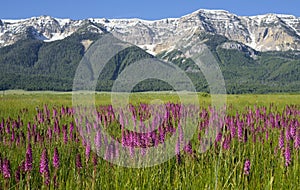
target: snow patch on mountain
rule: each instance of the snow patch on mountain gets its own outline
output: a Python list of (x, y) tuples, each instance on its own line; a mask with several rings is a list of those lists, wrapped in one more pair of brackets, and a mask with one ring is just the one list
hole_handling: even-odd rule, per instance
[(144, 50), (148, 53), (154, 55), (158, 54), (155, 52), (156, 44), (145, 44), (143, 45), (139, 45), (137, 46)]

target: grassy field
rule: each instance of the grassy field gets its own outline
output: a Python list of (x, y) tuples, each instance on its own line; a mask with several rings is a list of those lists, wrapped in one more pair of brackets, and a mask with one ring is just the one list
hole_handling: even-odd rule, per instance
[[(300, 184), (300, 95), (279, 94), (261, 95), (227, 95), (227, 112), (223, 118), (219, 118), (211, 108), (211, 97), (206, 94), (198, 93), (200, 110), (188, 104), (187, 110), (196, 110), (196, 114), (200, 115), (197, 124), (197, 129), (192, 139), (187, 141), (183, 138), (185, 131), (179, 126), (180, 116), (179, 111), (182, 107), (176, 94), (168, 92), (158, 93), (133, 93), (129, 95), (133, 108), (135, 117), (128, 117), (114, 114), (110, 108), (111, 103), (111, 97), (109, 93), (97, 93), (95, 97), (97, 106), (96, 121), (85, 117), (84, 112), (91, 113), (86, 108), (77, 121), (72, 105), (72, 93), (9, 91), (5, 91), (0, 94), (0, 165), (2, 165), (0, 172), (0, 189), (298, 189)], [(147, 154), (140, 151), (141, 147), (155, 147), (166, 139), (170, 139), (173, 135), (177, 135), (176, 147), (173, 151), (174, 157), (161, 164), (150, 167), (143, 167), (138, 169), (113, 164), (109, 161), (119, 158), (125, 158), (128, 163), (135, 162), (135, 156)], [(148, 116), (152, 108), (150, 104), (159, 100), (165, 105), (170, 112), (166, 115), (158, 115), (163, 122), (159, 124), (151, 121), (158, 128), (152, 133), (135, 133), (125, 129), (127, 124), (126, 119), (140, 122), (140, 128), (147, 124), (142, 118)], [(208, 150), (203, 153), (198, 151), (203, 144), (202, 140), (209, 125), (210, 117), (213, 117), (220, 130), (215, 140)], [(116, 139), (121, 145), (108, 141), (102, 130), (106, 130), (116, 134)], [(82, 135), (82, 131), (88, 130), (95, 135), (86, 140)], [(100, 150), (104, 153), (104, 157), (99, 155)], [(120, 150), (126, 150), (129, 156)], [(95, 153), (95, 146), (98, 154)]]
[[(17, 115), (19, 110), (23, 108), (27, 108), (30, 110), (34, 111), (36, 107), (41, 107), (45, 104), (52, 106), (59, 106), (63, 105), (68, 106), (72, 106), (72, 92), (39, 92), (17, 91), (13, 90), (11, 91), (0, 92), (0, 116), (3, 117), (12, 116), (15, 114)], [(231, 106), (235, 111), (243, 111), (245, 107), (257, 105), (258, 106), (270, 106), (268, 105), (273, 104), (281, 110), (287, 105), (300, 105), (300, 94), (268, 94), (264, 95), (252, 94), (247, 95), (227, 95), (226, 100), (227, 106)], [(155, 92), (153, 93), (134, 93), (130, 94), (130, 103), (134, 104), (145, 103), (149, 103), (153, 100), (160, 100), (164, 102), (172, 102), (176, 103), (180, 101), (177, 94), (173, 92), (167, 92), (159, 93)], [(96, 93), (96, 98), (95, 105), (111, 105), (111, 95), (108, 93), (100, 93)], [(211, 98), (208, 94), (198, 93), (200, 105), (206, 107), (211, 104)]]

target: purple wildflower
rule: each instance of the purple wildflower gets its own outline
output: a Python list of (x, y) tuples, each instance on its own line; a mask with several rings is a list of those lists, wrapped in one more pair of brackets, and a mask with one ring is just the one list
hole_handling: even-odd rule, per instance
[(32, 155), (32, 151), (31, 144), (29, 143), (26, 151), (25, 160), (25, 172), (28, 172), (32, 170), (32, 161), (33, 163)]
[(288, 167), (291, 163), (291, 154), (289, 144), (288, 142), (285, 149), (284, 157), (285, 155), (285, 166)]
[(48, 149), (44, 148), (41, 156), (40, 163), (40, 170), (39, 170), (44, 179), (44, 183), (47, 185), (51, 184), (50, 183), (50, 175), (48, 161), (47, 150)]
[(73, 134), (74, 126), (73, 122), (70, 123), (69, 132), (69, 137), (71, 141), (73, 138)]
[(47, 132), (48, 139), (51, 141), (52, 139), (52, 130), (50, 126), (49, 125)]
[(99, 150), (102, 144), (100, 143), (102, 143), (101, 140), (101, 135), (100, 131), (97, 131), (96, 135), (94, 139), (94, 141), (96, 148), (97, 152)]
[(54, 168), (58, 169), (60, 165), (59, 156), (58, 150), (56, 147), (54, 150), (53, 160), (53, 164)]
[(293, 139), (295, 139), (296, 135), (296, 128), (293, 124), (291, 127), (290, 125), (290, 134)]
[(5, 158), (3, 161), (2, 167), (3, 177), (6, 179), (10, 178), (11, 176), (10, 162), (9, 160)]
[[(104, 159), (109, 160), (110, 160), (114, 159), (116, 155), (115, 154), (115, 144), (113, 141), (107, 146)], [(132, 150), (134, 151), (134, 146), (130, 146), (132, 147)], [(135, 153), (133, 152), (132, 157), (133, 157), (133, 154)]]
[(238, 133), (238, 138), (241, 142), (243, 139), (243, 123), (241, 122), (237, 119)]
[(286, 141), (290, 141), (291, 140), (291, 136), (289, 128), (288, 127), (285, 131), (285, 133)]
[(77, 168), (80, 169), (82, 168), (81, 155), (78, 153), (76, 156), (76, 163), (75, 163)]
[(230, 124), (230, 129), (231, 137), (234, 138), (236, 134), (236, 129), (234, 125), (235, 124)]
[(16, 130), (12, 129), (11, 138), (11, 142), (14, 142), (16, 137), (15, 136), (15, 131)]
[(179, 143), (183, 143), (184, 141), (184, 137), (183, 130), (180, 123), (179, 121), (178, 126), (179, 140), (178, 138), (179, 142)]
[(175, 152), (177, 160), (177, 163), (181, 163), (180, 147), (180, 141), (179, 138), (176, 144), (175, 151)]
[(193, 151), (191, 143), (189, 141), (189, 143), (185, 145), (183, 149), (184, 151), (185, 152), (191, 155), (193, 154)]
[(90, 143), (87, 143), (85, 151), (86, 161), (88, 161), (90, 156), (91, 148)]
[(223, 133), (219, 132), (216, 137), (216, 140), (214, 141), (219, 142), (222, 140), (222, 134)]
[(47, 150), (45, 147), (42, 152), (42, 154), (40, 160), (40, 170), (39, 170), (41, 174), (49, 173), (48, 158), (47, 154)]
[(284, 147), (284, 133), (282, 130), (279, 137), (279, 141), (278, 144), (280, 150), (281, 148), (281, 151)]
[(249, 175), (250, 174), (250, 170), (251, 164), (249, 159), (246, 159), (245, 163), (244, 164), (244, 175)]
[(230, 148), (231, 138), (232, 137), (229, 136), (225, 137), (224, 141), (223, 139), (222, 148), (225, 150), (229, 150)]

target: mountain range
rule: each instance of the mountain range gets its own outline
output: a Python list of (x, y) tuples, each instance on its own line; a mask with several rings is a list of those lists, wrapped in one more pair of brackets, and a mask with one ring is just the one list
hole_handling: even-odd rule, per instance
[[(81, 20), (61, 19), (45, 16), (16, 20), (0, 19), (0, 67), (2, 71), (0, 75), (0, 89), (53, 90), (72, 90), (72, 82), (77, 67), (84, 54), (92, 44), (104, 34), (110, 33), (121, 40), (132, 43), (136, 47), (131, 47), (121, 52), (113, 58), (104, 70), (97, 88), (99, 90), (110, 90), (111, 86), (124, 67), (134, 61), (146, 58), (156, 57), (168, 62), (174, 63), (184, 70), (193, 81), (198, 91), (210, 91), (203, 74), (195, 67), (195, 63), (181, 52), (182, 48), (189, 44), (201, 42), (206, 44), (218, 62), (225, 79), (226, 86), (228, 93), (257, 93), (280, 92), (300, 92), (300, 86), (300, 19), (292, 15), (272, 14), (253, 16), (239, 16), (223, 10), (199, 10), (179, 18), (169, 18), (152, 21), (137, 19), (99, 19), (93, 18)], [(151, 80), (140, 84), (135, 87), (134, 91), (159, 90), (171, 90), (170, 86), (161, 81)]]

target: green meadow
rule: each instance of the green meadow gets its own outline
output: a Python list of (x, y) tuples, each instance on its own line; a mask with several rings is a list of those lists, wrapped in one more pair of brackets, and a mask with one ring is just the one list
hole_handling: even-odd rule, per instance
[[(137, 134), (122, 130), (123, 139), (117, 139), (122, 145), (117, 146), (102, 136), (99, 141), (106, 157), (99, 156), (90, 146), (98, 146), (96, 142), (96, 136), (87, 142), (81, 135), (80, 131), (89, 126), (91, 130), (99, 130), (99, 126), (104, 126), (102, 129), (120, 134), (121, 125), (126, 125), (119, 115), (114, 116), (109, 106), (113, 103), (110, 93), (99, 92), (95, 93), (95, 104), (97, 108), (98, 120), (88, 125), (88, 120), (83, 120), (84, 125), (77, 123), (73, 112), (66, 108), (72, 108), (72, 92), (46, 92), (5, 91), (0, 94), (0, 160), (3, 166), (0, 172), (0, 189), (137, 189), (299, 189), (300, 173), (300, 125), (300, 95), (295, 94), (237, 95), (226, 95), (226, 101), (227, 113), (224, 119), (215, 117), (216, 123), (220, 122), (220, 132), (207, 151), (199, 153), (199, 148), (203, 145), (202, 139), (208, 126), (209, 116), (213, 114), (209, 108), (212, 103), (212, 96), (198, 92), (199, 106), (205, 108), (199, 111), (200, 115), (197, 130), (191, 140), (182, 146), (177, 140), (181, 150), (174, 150), (174, 157), (161, 164), (150, 167), (134, 168), (112, 164), (106, 156), (110, 156), (114, 159), (124, 156), (121, 152), (121, 146), (133, 146), (135, 151), (132, 157), (125, 157), (127, 162), (134, 162), (135, 155), (143, 154), (138, 149), (142, 146), (155, 146), (156, 141), (162, 143), (161, 138), (169, 138), (173, 135), (172, 130), (179, 130), (177, 117), (181, 117), (176, 111), (181, 96), (173, 92), (166, 92), (132, 93), (128, 94), (129, 101), (137, 112), (138, 117), (149, 114), (149, 107), (145, 106), (155, 103), (169, 103), (170, 114), (165, 122), (158, 126), (160, 130), (154, 131), (148, 144), (144, 145), (138, 135), (148, 138), (145, 134)], [(135, 140), (142, 144), (134, 145), (130, 144)], [(55, 148), (58, 153), (55, 164)], [(167, 116), (161, 116), (162, 120)]]
[[(62, 106), (60, 105), (68, 106), (72, 106), (72, 92), (62, 92), (40, 91), (42, 92), (36, 91), (35, 92), (16, 90), (9, 91), (2, 91), (0, 94), (0, 116), (3, 117), (11, 116), (17, 113), (20, 109), (27, 108), (30, 110), (34, 110), (36, 107), (40, 107), (46, 104), (50, 106)], [(236, 111), (243, 111), (245, 107), (250, 106), (268, 106), (273, 103), (278, 109), (283, 109), (287, 105), (300, 105), (300, 94), (242, 94), (240, 95), (226, 95), (226, 105), (232, 107)], [(176, 92), (149, 92), (145, 93), (130, 93), (128, 97), (129, 97), (129, 102), (135, 105), (141, 103), (151, 103), (151, 101), (158, 101), (167, 102), (180, 103), (180, 98)], [(112, 98), (110, 93), (102, 92), (96, 92), (95, 95), (95, 105), (108, 105), (112, 104)], [(198, 93), (199, 103), (200, 106), (206, 107), (211, 104), (211, 98), (209, 94), (202, 93)]]

